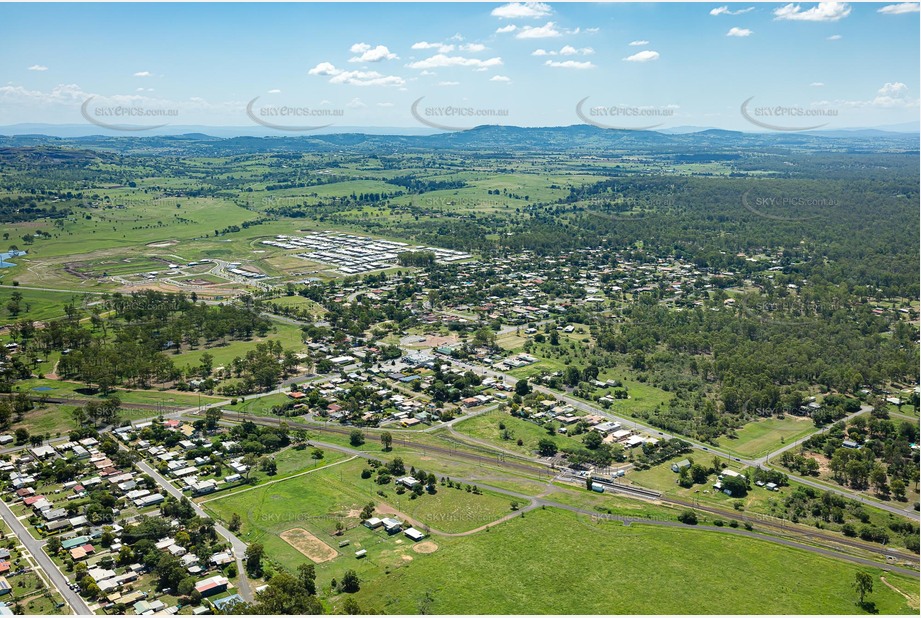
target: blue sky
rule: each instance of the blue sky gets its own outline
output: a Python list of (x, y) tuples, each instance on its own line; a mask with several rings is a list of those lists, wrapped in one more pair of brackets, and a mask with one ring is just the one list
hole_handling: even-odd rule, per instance
[[(726, 4), (718, 3), (555, 3), (65, 4), (0, 4), (0, 125), (31, 122), (81, 125), (81, 105), (92, 96), (92, 107), (132, 106), (137, 110), (176, 110), (168, 123), (184, 125), (253, 126), (245, 106), (256, 97), (253, 115), (284, 125), (422, 127), (425, 121), (461, 128), (490, 123), (536, 126), (579, 124), (578, 108), (598, 125), (631, 128), (659, 123), (662, 127), (690, 125), (761, 131), (739, 111), (749, 98), (748, 115), (775, 126), (795, 128), (823, 122), (827, 128), (886, 125), (919, 120), (919, 16), (917, 3), (758, 3)], [(298, 108), (299, 116), (270, 116), (281, 108)], [(415, 118), (410, 106), (422, 96)], [(145, 125), (153, 121), (135, 118), (132, 124)], [(779, 105), (786, 110), (764, 112)]]

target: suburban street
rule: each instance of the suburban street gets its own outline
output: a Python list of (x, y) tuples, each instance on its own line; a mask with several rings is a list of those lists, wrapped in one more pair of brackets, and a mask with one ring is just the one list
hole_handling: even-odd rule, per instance
[(86, 603), (77, 593), (70, 589), (68, 581), (44, 550), (45, 541), (41, 541), (34, 539), (5, 503), (0, 499), (0, 515), (12, 531), (13, 535), (21, 542), (47, 575), (76, 615), (93, 615)]
[[(244, 568), (243, 557), (248, 546), (235, 535), (215, 520), (215, 530), (231, 544), (236, 561), (239, 578), (239, 588), (237, 592), (245, 600), (249, 602), (253, 601), (253, 593)], [(184, 497), (181, 491), (160, 474), (151, 466), (142, 460), (138, 460), (136, 464), (139, 469), (153, 478), (158, 484), (162, 488), (175, 498), (180, 499)], [(194, 510), (199, 517), (206, 518), (211, 518), (199, 505), (194, 502), (190, 501)]]

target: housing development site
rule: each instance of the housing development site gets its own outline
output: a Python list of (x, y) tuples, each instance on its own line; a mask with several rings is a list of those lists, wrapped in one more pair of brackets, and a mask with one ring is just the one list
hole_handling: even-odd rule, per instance
[(427, 252), (433, 254), (438, 263), (451, 263), (473, 258), (469, 253), (433, 247), (412, 246), (407, 243), (383, 240), (343, 233), (327, 232), (301, 236), (278, 235), (275, 240), (263, 240), (262, 244), (285, 249), (305, 249), (309, 251), (295, 254), (309, 261), (335, 265), (339, 272), (350, 275), (395, 267), (400, 252)]

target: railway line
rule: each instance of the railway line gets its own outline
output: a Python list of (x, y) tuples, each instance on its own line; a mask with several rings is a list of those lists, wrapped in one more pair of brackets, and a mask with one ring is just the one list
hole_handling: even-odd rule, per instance
[[(643, 500), (656, 501), (666, 506), (695, 510), (729, 520), (733, 519), (768, 529), (777, 534), (827, 546), (842, 546), (854, 550), (872, 553), (911, 564), (917, 567), (919, 556), (892, 548), (845, 537), (829, 534), (766, 516), (726, 510), (711, 506), (665, 496), (660, 492), (641, 487), (597, 478), (612, 492)], [(535, 462), (526, 463), (526, 458), (494, 453), (489, 456), (462, 450), (428, 444), (414, 444), (406, 431), (394, 436), (396, 442), (402, 441), (405, 446), (414, 446), (429, 452), (442, 454), (446, 456), (531, 474), (556, 473), (557, 468)], [(347, 436), (355, 428), (302, 423), (267, 417), (255, 417), (241, 413), (224, 411), (224, 419), (240, 422), (247, 421), (266, 426), (277, 425), (284, 421), (292, 428), (337, 435)], [(456, 442), (465, 449), (478, 447), (464, 442)], [(376, 433), (380, 431), (372, 428), (362, 430)], [(481, 452), (489, 452), (485, 447), (480, 447)]]

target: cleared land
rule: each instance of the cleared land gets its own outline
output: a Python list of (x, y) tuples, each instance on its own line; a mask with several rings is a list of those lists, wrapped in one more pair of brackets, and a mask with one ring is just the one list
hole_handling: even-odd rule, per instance
[(303, 528), (294, 528), (283, 532), (280, 536), (282, 539), (311, 560), (316, 563), (322, 563), (333, 559), (338, 555), (337, 551)]

